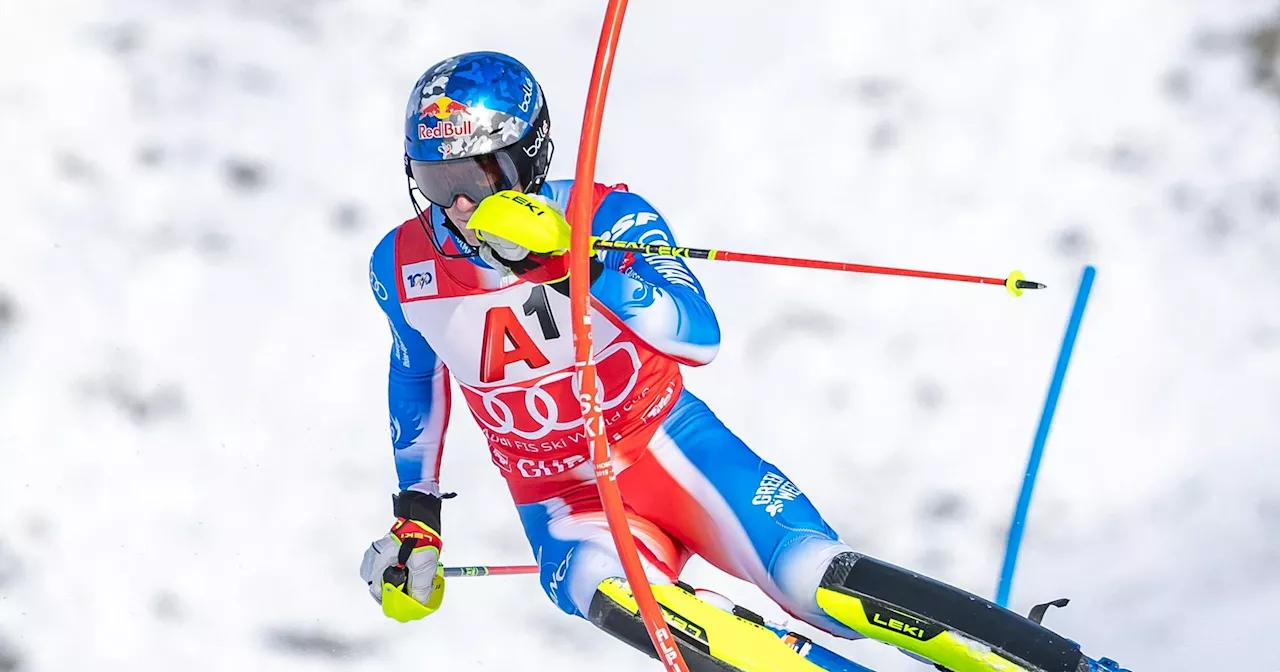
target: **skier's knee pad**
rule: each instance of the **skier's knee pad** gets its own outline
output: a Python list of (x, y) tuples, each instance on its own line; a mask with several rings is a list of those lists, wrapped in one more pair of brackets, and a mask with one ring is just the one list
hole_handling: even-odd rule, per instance
[(623, 569), (615, 551), (592, 540), (584, 540), (573, 543), (563, 550), (558, 560), (539, 556), (541, 584), (549, 599), (561, 610), (568, 614), (586, 616), (586, 612), (601, 581), (613, 576), (622, 576)]
[(817, 603), (815, 597), (824, 575), (835, 559), (843, 554), (852, 552), (848, 546), (839, 540), (816, 534), (805, 534), (796, 536), (773, 556), (766, 577), (751, 577), (769, 596), (789, 613), (811, 624), (838, 635), (848, 637), (857, 635), (828, 618)]
[[(653, 591), (675, 640), (663, 654), (673, 657), (671, 649), (678, 647), (691, 672), (820, 672), (820, 668), (804, 659), (774, 631), (764, 626), (763, 618), (735, 606), (729, 611), (700, 600), (686, 584), (652, 585)], [(587, 618), (595, 625), (620, 640), (653, 657), (658, 655), (639, 612), (636, 600), (625, 580), (616, 578), (601, 582), (591, 603)]]
[(1027, 665), (1046, 672), (1076, 672), (1084, 658), (1078, 646), (1044, 627), (977, 596), (898, 567), (850, 551), (833, 559), (817, 592), (817, 602), (826, 613), (860, 633), (934, 660), (956, 672), (972, 670), (1021, 669)]
[[(566, 613), (585, 617), (600, 584), (609, 578), (624, 576), (625, 572), (615, 549), (612, 545), (593, 539), (576, 541), (563, 550), (558, 562), (539, 555), (540, 576), (544, 591), (556, 606)], [(664, 582), (668, 580), (662, 571), (646, 562), (641, 562), (651, 582)]]
[(819, 606), (816, 596), (824, 575), (834, 559), (845, 553), (851, 553), (851, 548), (838, 538), (807, 530), (794, 530), (763, 564), (755, 567), (749, 565), (743, 569), (747, 578), (761, 588), (766, 595), (790, 615), (833, 635), (848, 639), (862, 638), (861, 634), (833, 618)]

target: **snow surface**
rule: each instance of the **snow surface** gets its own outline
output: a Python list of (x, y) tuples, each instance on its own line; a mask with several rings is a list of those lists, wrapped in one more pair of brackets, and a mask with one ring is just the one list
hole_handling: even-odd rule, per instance
[[(1137, 670), (1280, 670), (1273, 623), (1280, 597), (1280, 8), (1275, 0), (980, 0), (743, 2), (633, 1), (613, 77), (598, 174), (654, 199), (688, 244), (994, 275), (1019, 267), (1051, 289), (1013, 301), (996, 288), (726, 264), (698, 265), (726, 334), (718, 362), (688, 374), (689, 385), (762, 455), (782, 465), (855, 547), (988, 596), (993, 592), (1008, 518), (1082, 264), (1097, 264), (1098, 280), (1046, 456), (1014, 593), (1015, 608), (1066, 595), (1074, 600), (1048, 624)], [(355, 572), (365, 546), (386, 529), (394, 481), (383, 406), (389, 334), (366, 285), (366, 258), (381, 234), (410, 215), (401, 172), (401, 110), (418, 72), (449, 53), (485, 48), (514, 52), (534, 69), (551, 97), (559, 176), (570, 176), (603, 1), (445, 2), (414, 0), (8, 0), (0, 4), (0, 619), (0, 670), (27, 672), (177, 670), (654, 670), (644, 658), (555, 610), (529, 578), (455, 580), (442, 614), (407, 627), (382, 619)], [(453, 413), (445, 485), (462, 493), (444, 513), (450, 563), (526, 563), (531, 553), (468, 414)], [(754, 589), (697, 564), (687, 578), (782, 620)], [(819, 640), (887, 672), (924, 668), (884, 646)]]

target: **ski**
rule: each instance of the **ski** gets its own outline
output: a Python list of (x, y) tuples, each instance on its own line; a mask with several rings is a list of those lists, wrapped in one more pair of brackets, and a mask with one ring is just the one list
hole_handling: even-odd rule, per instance
[(818, 593), (818, 604), (837, 620), (866, 635), (934, 663), (938, 669), (953, 672), (1123, 672), (1115, 662), (1108, 659), (1094, 660), (1083, 654), (1078, 644), (1053, 632), (1039, 622), (1048, 606), (1065, 604), (1064, 600), (1038, 606), (1027, 618), (963, 590), (879, 560), (851, 553), (836, 558), (824, 577)]

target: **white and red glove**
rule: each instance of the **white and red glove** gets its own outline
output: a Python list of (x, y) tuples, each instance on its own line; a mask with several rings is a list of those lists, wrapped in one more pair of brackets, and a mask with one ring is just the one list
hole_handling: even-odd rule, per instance
[(440, 533), (440, 497), (410, 490), (393, 496), (393, 510), (396, 520), (389, 532), (366, 550), (360, 570), (361, 578), (365, 580), (374, 599), (380, 603), (385, 615), (401, 622), (420, 619), (438, 610), (443, 600), (445, 583), (439, 560), (442, 547)]

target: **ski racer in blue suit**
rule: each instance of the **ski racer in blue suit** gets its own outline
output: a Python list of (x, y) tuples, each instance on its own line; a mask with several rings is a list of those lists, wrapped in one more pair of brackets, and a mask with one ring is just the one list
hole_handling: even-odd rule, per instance
[[(455, 384), (485, 438), (492, 461), (509, 486), (548, 597), (563, 613), (589, 619), (603, 630), (647, 653), (655, 653), (639, 621), (603, 511), (577, 397), (567, 284), (568, 211), (572, 181), (546, 181), (553, 151), (549, 110), (542, 89), (525, 66), (505, 54), (478, 52), (454, 56), (429, 68), (414, 86), (405, 114), (405, 170), (416, 215), (386, 234), (373, 252), (368, 279), (393, 334), (387, 386), (398, 493), (393, 498), (394, 524), (365, 554), (360, 574), (388, 616), (407, 622), (439, 610), (444, 596), (441, 512), (441, 458)], [(705, 366), (715, 357), (721, 336), (714, 309), (695, 275), (679, 257), (608, 250), (593, 258), (590, 279), (593, 343), (605, 422), (628, 521), (656, 596), (673, 613), (698, 616), (698, 630), (680, 629), (679, 646), (705, 669), (806, 669), (803, 642), (784, 642), (722, 597), (679, 584), (680, 573), (693, 554), (760, 588), (787, 612), (825, 631), (847, 638), (870, 636), (937, 660), (956, 661), (962, 646), (939, 637), (917, 638), (930, 626), (902, 611), (937, 612), (963, 622), (972, 603), (993, 611), (968, 634), (1014, 648), (1015, 655), (1053, 671), (1077, 672), (1080, 650), (1060, 640), (1044, 644), (1040, 627), (968, 594), (853, 552), (824, 520), (798, 484), (743, 443), (682, 383), (681, 366)], [(676, 238), (660, 211), (625, 185), (590, 187), (593, 235), (604, 240), (675, 246)], [(990, 650), (973, 663), (951, 663), (957, 672), (1010, 662)]]

